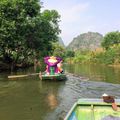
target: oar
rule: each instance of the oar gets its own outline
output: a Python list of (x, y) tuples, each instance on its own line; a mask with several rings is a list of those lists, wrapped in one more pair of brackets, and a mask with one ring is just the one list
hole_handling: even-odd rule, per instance
[(21, 75), (13, 75), (7, 77), (9, 78), (14, 78), (25, 77), (35, 75), (39, 75), (41, 73), (35, 73), (31, 74)]

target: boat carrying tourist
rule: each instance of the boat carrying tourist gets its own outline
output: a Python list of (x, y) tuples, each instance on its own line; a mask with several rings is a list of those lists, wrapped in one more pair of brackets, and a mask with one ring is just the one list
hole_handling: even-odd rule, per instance
[(46, 65), (46, 69), (44, 73), (41, 75), (41, 73), (39, 77), (41, 78), (39, 79), (46, 80), (65, 80), (66, 78), (66, 76), (63, 71), (62, 66), (62, 60), (63, 62), (62, 58), (53, 56), (46, 56), (48, 57), (44, 57), (44, 61)]

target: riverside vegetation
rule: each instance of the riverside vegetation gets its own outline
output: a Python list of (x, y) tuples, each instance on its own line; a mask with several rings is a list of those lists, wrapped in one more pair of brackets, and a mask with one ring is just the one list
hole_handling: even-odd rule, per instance
[[(27, 67), (33, 65), (34, 61), (34, 59), (37, 59), (42, 60), (44, 56), (49, 55), (53, 55), (62, 57), (65, 61), (65, 62), (72, 63), (96, 63), (112, 65), (111, 64), (117, 65), (120, 64), (120, 32), (118, 31), (108, 33), (103, 37), (101, 34), (97, 33), (90, 32), (82, 34), (75, 38), (73, 40), (66, 48), (61, 41), (62, 41), (59, 35), (61, 31), (59, 27), (60, 17), (59, 13), (55, 10), (44, 10), (42, 13), (41, 11), (43, 4), (40, 0), (32, 0), (28, 1), (24, 0), (10, 0), (12, 1), (7, 0), (3, 0), (1, 1), (0, 2), (0, 25), (1, 23), (0, 30), (0, 46), (1, 44), (0, 51), (0, 67), (1, 71), (4, 70), (15, 70), (16, 68), (23, 67)], [(62, 45), (59, 44), (62, 43)]]
[[(75, 50), (74, 55), (74, 57), (69, 58), (68, 61), (72, 63), (96, 63), (108, 65), (119, 66), (120, 64), (120, 32), (118, 31), (114, 31), (116, 32), (110, 32), (105, 35), (102, 39), (99, 47), (94, 49), (95, 50), (87, 49), (81, 49), (83, 48)], [(88, 48), (87, 46), (86, 48)]]
[(24, 0), (1, 0), (0, 3), (0, 47), (0, 68), (10, 69), (13, 70), (17, 68), (15, 67), (24, 67), (32, 65), (35, 58), (39, 59), (43, 56), (48, 55), (48, 51), (52, 52), (52, 43), (58, 41), (58, 36), (60, 32), (59, 26), (58, 24), (60, 20), (60, 16), (56, 10), (44, 10), (42, 13), (41, 11), (43, 3), (39, 0), (32, 0), (28, 1)]

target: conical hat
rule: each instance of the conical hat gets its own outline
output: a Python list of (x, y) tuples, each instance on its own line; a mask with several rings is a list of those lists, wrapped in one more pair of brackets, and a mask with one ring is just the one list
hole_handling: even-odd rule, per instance
[(52, 56), (48, 59), (48, 62), (53, 63), (57, 62), (57, 61), (56, 57)]

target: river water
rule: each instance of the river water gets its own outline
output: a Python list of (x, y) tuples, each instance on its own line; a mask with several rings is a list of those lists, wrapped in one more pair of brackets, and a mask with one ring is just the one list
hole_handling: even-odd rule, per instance
[[(120, 98), (120, 68), (114, 68), (105, 66), (95, 65), (67, 65), (67, 63), (64, 67), (67, 76), (67, 80), (63, 81), (43, 81), (39, 80), (38, 76), (32, 76), (20, 78), (12, 79), (8, 79), (7, 77), (11, 73), (0, 73), (0, 120), (63, 120), (65, 116), (74, 103), (75, 102), (80, 98), (101, 98), (102, 94), (105, 93), (115, 96), (116, 98)], [(16, 72), (11, 74), (23, 74), (33, 73), (33, 68), (25, 70), (20, 70)]]

